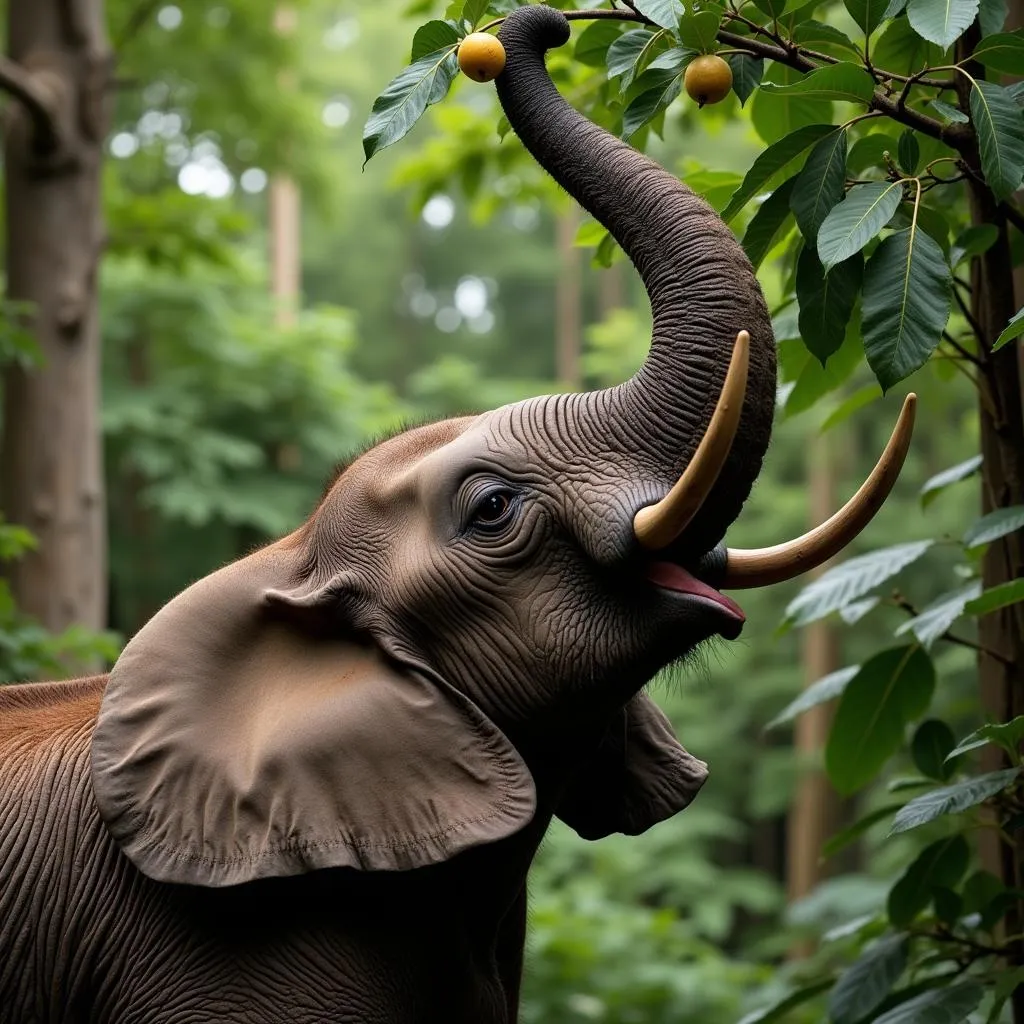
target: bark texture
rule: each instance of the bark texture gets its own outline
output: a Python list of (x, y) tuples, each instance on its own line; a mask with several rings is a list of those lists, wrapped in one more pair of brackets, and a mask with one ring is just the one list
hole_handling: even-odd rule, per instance
[(106, 97), (111, 60), (104, 28), (102, 0), (20, 0), (8, 6), (9, 57), (28, 72), (46, 98), (53, 132), (42, 131), (37, 118), (18, 102), (9, 103), (4, 148), (6, 213), (7, 299), (23, 310), (22, 322), (38, 343), (44, 363), (38, 368), (13, 365), (4, 372), (4, 416), (0, 449), (0, 504), (7, 519), (28, 527), (39, 541), (38, 549), (9, 568), (15, 598), (22, 609), (54, 631), (76, 624), (99, 630), (106, 622), (106, 528), (100, 428), (100, 345), (97, 296), (97, 272), (103, 237), (100, 209), (100, 169), (107, 119)]

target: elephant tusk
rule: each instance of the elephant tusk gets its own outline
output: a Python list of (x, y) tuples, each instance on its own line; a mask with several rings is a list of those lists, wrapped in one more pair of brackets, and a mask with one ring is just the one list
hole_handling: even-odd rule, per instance
[(902, 468), (911, 441), (916, 409), (916, 394), (909, 394), (906, 398), (894, 430), (874, 470), (847, 504), (824, 523), (796, 539), (771, 547), (756, 549), (728, 549), (725, 575), (721, 589), (744, 589), (765, 586), (789, 580), (822, 564), (849, 544), (871, 521), (889, 494)]
[(732, 445), (740, 421), (747, 382), (750, 336), (744, 329), (737, 336), (723, 387), (706, 432), (686, 469), (667, 495), (657, 503), (640, 509), (636, 514), (633, 525), (635, 535), (640, 545), (649, 550), (661, 550), (673, 542), (683, 531), (703, 504), (718, 478)]

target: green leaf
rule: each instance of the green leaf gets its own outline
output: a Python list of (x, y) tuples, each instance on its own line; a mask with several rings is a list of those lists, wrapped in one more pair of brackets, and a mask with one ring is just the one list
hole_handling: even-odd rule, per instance
[(433, 52), (410, 65), (394, 78), (375, 101), (363, 132), (363, 146), (366, 162), (381, 150), (395, 143), (407, 134), (428, 106), (441, 100), (446, 94), (457, 71), (457, 63), (453, 48)]
[[(800, 346), (807, 355), (791, 393), (785, 401), (785, 412), (787, 416), (795, 415), (810, 408), (825, 394), (842, 386), (862, 363), (863, 351), (860, 339), (860, 327), (859, 316), (850, 316), (845, 336), (839, 348), (824, 365), (808, 351), (806, 344)], [(849, 607), (845, 605), (840, 614)]]
[(1024, 527), (1024, 506), (1012, 506), (997, 509), (980, 518), (968, 528), (963, 537), (963, 543), (969, 549), (981, 546), (1013, 533)]
[(973, 777), (951, 785), (934, 790), (913, 799), (896, 814), (889, 832), (889, 836), (911, 830), (944, 815), (958, 813), (978, 805), (1011, 785), (1018, 776), (1018, 768), (1010, 768)]
[(852, 625), (859, 621), (877, 606), (880, 602), (879, 596), (872, 596), (865, 599), (846, 605), (839, 610), (840, 618), (848, 625)]
[(963, 33), (976, 18), (979, 6), (979, 0), (908, 0), (906, 10), (908, 21), (919, 36), (947, 50)]
[(916, 136), (913, 130), (907, 129), (900, 135), (897, 154), (899, 165), (906, 175), (914, 175), (920, 159), (920, 147)]
[(858, 252), (881, 231), (895, 213), (902, 199), (902, 184), (878, 182), (854, 186), (843, 200), (832, 209), (819, 227), (817, 241), (818, 255), (827, 270)]
[(965, 610), (970, 615), (983, 615), (1024, 600), (1024, 579), (1017, 579), (993, 587), (983, 592), (980, 596), (968, 603)]
[(461, 18), (475, 28), (481, 19), (487, 11), (490, 4), (490, 0), (465, 0), (465, 4), (463, 5)]
[(956, 924), (962, 915), (963, 901), (959, 893), (951, 889), (943, 887), (933, 887), (932, 892), (933, 903), (937, 917), (945, 923), (952, 926)]
[(783, 226), (788, 220), (790, 213), (790, 202), (798, 176), (793, 176), (781, 185), (763, 201), (749, 223), (743, 238), (743, 247), (754, 268), (758, 268), (763, 260), (774, 244)]
[(905, 10), (907, 0), (889, 0), (888, 5), (883, 15), (883, 21), (895, 18)]
[(874, 81), (864, 68), (851, 62), (839, 62), (813, 71), (788, 84), (777, 84), (766, 81), (761, 87), (762, 91), (771, 95), (846, 101), (870, 104), (874, 91)]
[(935, 640), (943, 636), (954, 622), (964, 613), (966, 605), (980, 594), (981, 585), (979, 580), (971, 580), (956, 590), (938, 597), (926, 606), (919, 615), (903, 623), (895, 632), (898, 637), (911, 632), (926, 649), (930, 649)]
[(990, 224), (973, 225), (964, 230), (955, 240), (950, 252), (950, 263), (954, 268), (964, 261), (987, 251), (995, 243), (999, 234), (997, 226)]
[(797, 25), (793, 35), (794, 41), (806, 47), (827, 52), (836, 50), (845, 51), (859, 57), (858, 49), (851, 39), (840, 30), (829, 24), (813, 20), (808, 20)]
[(979, 79), (972, 81), (970, 100), (971, 115), (977, 133), (983, 173), (990, 188), (998, 199), (1006, 199), (1017, 189), (1024, 177), (1024, 115), (1011, 94), (1001, 86)]
[(745, 54), (734, 54), (725, 56), (733, 75), (733, 90), (736, 94), (742, 106), (761, 82), (764, 70), (764, 60)]
[(791, 206), (801, 231), (808, 242), (815, 243), (820, 225), (828, 214), (842, 198), (845, 180), (847, 151), (847, 130), (841, 127), (817, 142), (808, 157), (803, 169), (798, 176), (797, 185), (792, 197)]
[(825, 979), (820, 979), (806, 986), (789, 993), (777, 1002), (766, 1007), (755, 1010), (745, 1015), (737, 1024), (766, 1024), (783, 1019), (792, 1009), (806, 1002), (832, 987), (833, 979), (830, 977)]
[(979, 1005), (984, 994), (984, 987), (974, 982), (966, 982), (932, 989), (900, 1004), (874, 1020), (871, 1024), (962, 1024)]
[(1002, 33), (988, 36), (981, 41), (972, 53), (972, 58), (991, 70), (1018, 76), (1024, 75), (1024, 31), (1018, 30), (1011, 33)]
[(768, 186), (773, 179), (787, 176), (782, 172), (795, 170), (795, 162), (804, 155), (808, 149), (824, 136), (834, 131), (832, 124), (816, 124), (801, 128), (770, 146), (756, 158), (722, 214), (723, 219), (728, 222), (745, 206), (748, 201)]
[(754, 6), (769, 18), (776, 19), (780, 17), (785, 11), (787, 7), (787, 0), (754, 0)]
[(576, 42), (574, 53), (574, 60), (591, 67), (606, 67), (609, 48), (621, 37), (621, 26), (609, 21), (596, 21), (583, 30)]
[(937, 346), (948, 319), (951, 302), (952, 275), (941, 249), (933, 239), (918, 227), (898, 232), (884, 239), (868, 261), (865, 270), (862, 309), (865, 353), (869, 364), (884, 391), (911, 374), (926, 362)]
[(886, 25), (871, 52), (872, 63), (889, 71), (905, 74), (912, 74), (925, 65), (943, 64), (943, 52), (941, 48), (921, 37), (915, 32), (906, 18), (897, 18)]
[(896, 935), (883, 938), (863, 952), (860, 956), (840, 977), (829, 997), (828, 1006), (829, 1020), (834, 1024), (856, 1024), (871, 1013), (882, 1001), (903, 972), (907, 962), (908, 944), (906, 935)]
[(971, 477), (980, 469), (984, 458), (979, 454), (964, 461), (929, 478), (922, 487), (920, 491), (922, 507), (926, 507), (948, 487)]
[(928, 539), (882, 548), (848, 560), (830, 569), (806, 586), (786, 608), (785, 618), (796, 625), (803, 625), (821, 618), (863, 596), (921, 557), (935, 542)]
[(1008, 12), (1007, 0), (981, 0), (978, 18), (978, 22), (982, 37), (986, 37), (993, 34), (1001, 32), (1006, 23)]
[(946, 757), (952, 759), (970, 751), (992, 743), (1000, 746), (1012, 757), (1017, 757), (1019, 744), (1024, 738), (1024, 716), (1018, 716), (1009, 722), (1000, 724), (987, 724), (974, 731), (958, 743)]
[(845, 339), (846, 329), (863, 279), (864, 267), (863, 256), (858, 253), (836, 266), (826, 275), (814, 249), (805, 245), (798, 258), (796, 278), (796, 292), (799, 304), (799, 330), (808, 349), (824, 366), (829, 357), (839, 349)]
[(911, 754), (915, 765), (922, 774), (936, 781), (946, 781), (955, 770), (955, 764), (947, 757), (956, 744), (955, 736), (946, 722), (936, 719), (930, 719), (921, 723), (915, 731), (911, 744)]
[(844, 0), (844, 4), (850, 15), (865, 34), (868, 37), (881, 23), (889, 4), (889, 0)]
[(411, 61), (415, 62), (429, 55), (459, 43), (460, 35), (456, 27), (449, 22), (438, 20), (432, 20), (419, 27), (415, 33), (413, 39), (411, 55)]
[(684, 70), (687, 64), (697, 55), (696, 51), (680, 47), (673, 47), (654, 58), (647, 66), (647, 70), (669, 70), (677, 72)]
[(828, 122), (831, 126), (834, 103), (830, 100), (821, 98), (785, 95), (774, 95), (763, 88), (765, 84), (790, 85), (801, 80), (801, 74), (794, 69), (778, 63), (770, 63), (766, 69), (761, 87), (755, 93), (751, 101), (750, 112), (751, 122), (764, 143), (772, 144), (794, 133), (804, 127)]
[(825, 750), (825, 765), (829, 778), (840, 793), (847, 796), (870, 782), (885, 762), (902, 746), (905, 726), (924, 712), (930, 702), (935, 683), (934, 667), (927, 653), (915, 645), (882, 651), (865, 662), (842, 694)]
[(676, 29), (684, 12), (684, 6), (681, 0), (636, 0), (635, 5), (636, 9), (660, 27), (671, 30)]
[(874, 383), (860, 388), (847, 398), (842, 401), (824, 420), (821, 427), (822, 434), (844, 421), (857, 412), (881, 398), (882, 394), (881, 389)]
[[(623, 113), (622, 137), (627, 140), (644, 125), (650, 122), (678, 96), (682, 86), (682, 79), (676, 72), (663, 70), (649, 70), (636, 80), (636, 87), (639, 93), (627, 106)], [(647, 83), (652, 87), (646, 88)]]
[(658, 45), (666, 39), (666, 33), (662, 30), (652, 32), (645, 29), (634, 29), (621, 34), (611, 45), (607, 52), (607, 74), (609, 78), (624, 77), (620, 87), (625, 90), (631, 83), (636, 73), (644, 68), (644, 62), (650, 59)]
[(829, 858), (855, 841), (870, 828), (882, 820), (890, 818), (893, 813), (901, 808), (901, 803), (885, 805), (867, 814), (852, 825), (831, 837), (822, 847), (822, 855)]
[(925, 848), (908, 867), (889, 893), (887, 908), (889, 918), (896, 927), (906, 927), (930, 904), (932, 889), (937, 886), (952, 888), (961, 878), (966, 870), (970, 855), (969, 847), (963, 835), (958, 833), (942, 839)]
[(765, 731), (777, 728), (792, 721), (807, 710), (838, 697), (859, 671), (859, 666), (849, 666), (828, 674), (807, 686), (798, 697), (788, 705), (765, 726)]
[(687, 15), (680, 19), (678, 30), (678, 38), (683, 45), (700, 53), (713, 52), (716, 46), (716, 38), (721, 19), (721, 9), (714, 8), (709, 10), (704, 10), (692, 15)]
[(948, 123), (966, 123), (970, 120), (967, 115), (957, 108), (940, 100), (934, 99), (929, 101), (929, 105)]
[(994, 345), (991, 347), (993, 352), (997, 351), (1017, 338), (1024, 334), (1024, 306), (1018, 312), (1013, 315), (1008, 323), (1007, 327), (1003, 329)]

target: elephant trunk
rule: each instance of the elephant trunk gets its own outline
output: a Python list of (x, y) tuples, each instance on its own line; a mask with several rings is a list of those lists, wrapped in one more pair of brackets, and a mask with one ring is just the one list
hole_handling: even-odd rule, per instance
[(711, 420), (739, 331), (749, 332), (749, 375), (736, 437), (716, 475), (707, 511), (696, 511), (685, 535), (685, 547), (696, 552), (711, 549), (738, 513), (760, 468), (769, 437), (775, 397), (775, 350), (768, 313), (753, 270), (737, 240), (715, 211), (671, 174), (574, 110), (559, 94), (545, 68), (544, 51), (569, 39), (569, 24), (560, 13), (542, 4), (517, 9), (506, 19), (499, 34), (506, 51), (506, 68), (497, 80), (498, 96), (512, 127), (539, 164), (614, 236), (639, 271), (652, 305), (653, 333), (647, 361), (627, 383), (583, 397), (577, 408), (582, 435), (606, 438), (610, 451), (620, 450), (628, 438), (648, 500), (659, 500), (690, 462)]

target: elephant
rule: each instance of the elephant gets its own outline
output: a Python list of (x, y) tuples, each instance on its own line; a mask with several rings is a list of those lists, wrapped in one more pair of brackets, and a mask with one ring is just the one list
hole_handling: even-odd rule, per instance
[(543, 4), (516, 9), (500, 28), (507, 59), (496, 90), (513, 129), (540, 164), (617, 238), (643, 277), (654, 315), (650, 354), (632, 379), (605, 390), (537, 397), (492, 411), (416, 426), (381, 441), (342, 466), (307, 521), (294, 532), (201, 579), (168, 603), (131, 639), (108, 675), (0, 689), (0, 1008), (8, 1023), (168, 1024), (306, 1022), (505, 1024), (517, 1020), (531, 861), (555, 815), (586, 838), (640, 833), (689, 805), (705, 781), (707, 766), (685, 749), (643, 687), (657, 672), (715, 636), (735, 640), (744, 624), (741, 606), (721, 592), (786, 580), (826, 560), (863, 529), (892, 487), (909, 444), (913, 405), (909, 402), (877, 467), (851, 502), (826, 524), (793, 541), (757, 550), (728, 549), (723, 538), (748, 496), (768, 446), (776, 392), (774, 343), (763, 295), (738, 242), (714, 211), (676, 178), (569, 107), (546, 73), (545, 52), (569, 38), (566, 18)]

